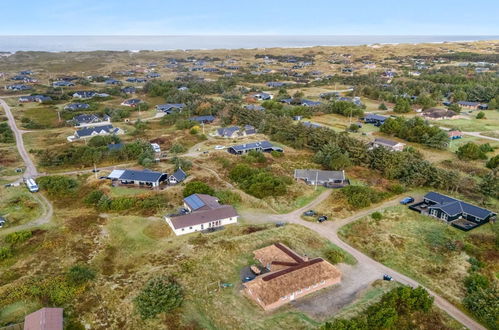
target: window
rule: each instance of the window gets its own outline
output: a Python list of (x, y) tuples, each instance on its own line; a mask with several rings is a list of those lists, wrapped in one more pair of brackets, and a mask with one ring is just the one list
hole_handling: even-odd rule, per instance
[(442, 213), (441, 218), (443, 220), (447, 221), (448, 219), (448, 215), (444, 213)]
[(287, 298), (287, 296), (283, 296), (282, 298), (281, 296), (281, 300), (286, 300)]
[(430, 215), (435, 216), (437, 216), (437, 210), (435, 209), (431, 209), (430, 214)]
[(194, 228), (192, 226), (188, 228), (192, 230)]
[(202, 224), (200, 225), (201, 229), (204, 229), (204, 225)]
[(467, 217), (467, 213), (463, 212), (462, 215), (463, 218), (466, 218)]
[(320, 282), (321, 285), (325, 284), (325, 281), (324, 280)]
[(300, 294), (304, 291), (301, 289), (297, 291), (297, 294)]

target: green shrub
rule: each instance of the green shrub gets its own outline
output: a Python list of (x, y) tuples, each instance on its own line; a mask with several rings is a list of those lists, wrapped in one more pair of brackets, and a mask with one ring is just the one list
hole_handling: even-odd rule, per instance
[(264, 198), (270, 196), (283, 196), (287, 191), (287, 185), (292, 182), (289, 178), (277, 176), (274, 175), (270, 172), (264, 169), (256, 168), (252, 167), (247, 164), (237, 164), (229, 173), (229, 178), (238, 184), (243, 191), (258, 198)]
[(352, 207), (357, 209), (369, 206), (371, 203), (375, 203), (379, 202), (385, 198), (387, 194), (383, 192), (378, 191), (370, 187), (366, 186), (359, 186), (351, 185), (341, 189), (341, 193), (346, 197), (348, 202)]
[(81, 285), (85, 283), (94, 279), (95, 279), (96, 275), (95, 271), (87, 266), (83, 265), (75, 265), (70, 268), (66, 274), (66, 277), (69, 282), (74, 285), (77, 286)]
[(186, 148), (182, 145), (178, 143), (176, 143), (170, 148), (170, 152), (174, 154), (182, 153), (186, 151)]
[(485, 117), (485, 113), (482, 111), (481, 111), (476, 115), (476, 119), (484, 119)]
[(192, 181), (188, 183), (187, 183), (183, 191), (183, 196), (185, 197), (189, 196), (193, 194), (201, 194), (214, 195), (215, 193), (214, 189), (209, 186), (205, 183), (200, 181)]
[(59, 176), (55, 175), (56, 176), (45, 176), (37, 179), (38, 184), (41, 190), (46, 190), (50, 196), (51, 195), (55, 197), (66, 197), (70, 196), (75, 193), (78, 187), (78, 182), (70, 177), (63, 176)]
[(333, 264), (337, 264), (345, 261), (345, 256), (344, 252), (338, 249), (330, 249), (325, 252), (325, 257), (329, 262)]
[(371, 214), (371, 218), (378, 221), (382, 219), (383, 217), (383, 215), (379, 212), (374, 212)]
[(183, 294), (181, 286), (170, 277), (163, 276), (150, 280), (135, 299), (133, 300), (137, 310), (143, 319), (154, 318), (157, 314), (174, 310), (175, 309), (180, 306), (183, 300)]
[(0, 247), (0, 261), (11, 257), (13, 256), (13, 252), (11, 247), (9, 246), (2, 246), (4, 247)]
[(215, 192), (215, 197), (219, 198), (220, 203), (225, 204), (233, 205), (241, 202), (241, 196), (238, 194), (232, 191), (228, 190), (221, 190)]
[(93, 190), (85, 197), (84, 202), (89, 205), (97, 205), (100, 200), (104, 194), (105, 193), (99, 190)]
[(32, 237), (32, 231), (27, 230), (25, 231), (20, 231), (8, 234), (5, 238), (5, 242), (11, 244), (16, 244), (21, 243), (27, 240)]

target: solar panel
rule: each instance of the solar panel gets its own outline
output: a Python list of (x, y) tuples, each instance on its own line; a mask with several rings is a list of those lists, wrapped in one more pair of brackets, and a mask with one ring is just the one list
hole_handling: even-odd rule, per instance
[(206, 205), (197, 195), (192, 195), (185, 198), (185, 202), (190, 206), (192, 210), (196, 210)]

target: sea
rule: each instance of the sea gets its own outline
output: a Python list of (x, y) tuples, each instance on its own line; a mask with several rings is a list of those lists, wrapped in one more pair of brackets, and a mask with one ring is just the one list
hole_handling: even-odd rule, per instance
[(457, 42), (487, 40), (499, 40), (499, 36), (427, 36), (379, 35), (373, 36), (359, 35), (220, 35), (167, 35), (163, 36), (0, 36), (0, 52), (35, 51), (60, 52), (75, 51), (89, 51), (106, 50), (111, 51), (172, 50), (224, 49), (285, 48), (297, 48), (319, 46), (350, 46), (380, 44), (402, 44)]

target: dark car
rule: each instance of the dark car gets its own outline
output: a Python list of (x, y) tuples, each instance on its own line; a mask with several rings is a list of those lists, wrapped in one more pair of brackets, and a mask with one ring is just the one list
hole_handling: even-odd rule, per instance
[(390, 281), (394, 280), (393, 279), (392, 277), (386, 274), (383, 275), (383, 280)]
[(247, 276), (241, 281), (244, 283), (251, 281), (256, 277), (252, 276)]
[(95, 173), (99, 172), (101, 170), (97, 169), (92, 169), (92, 172)]
[(276, 227), (281, 227), (285, 226), (286, 223), (281, 221), (276, 223)]
[(317, 220), (317, 221), (321, 223), (328, 220), (328, 217), (324, 215), (323, 216), (319, 216)]
[(400, 202), (400, 204), (405, 205), (409, 204), (414, 202), (414, 198), (412, 197), (407, 197), (403, 199)]
[(312, 210), (309, 210), (305, 212), (302, 214), (305, 216), (315, 216), (317, 213), (316, 212)]

